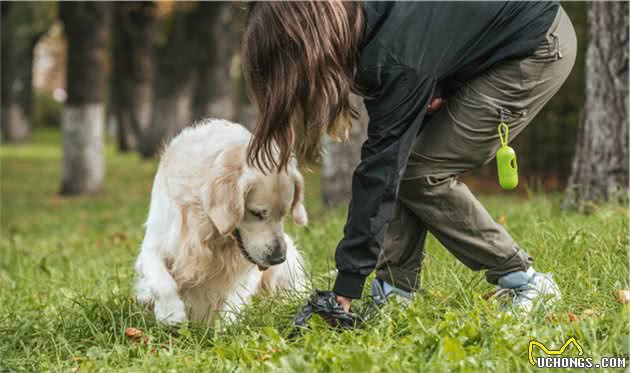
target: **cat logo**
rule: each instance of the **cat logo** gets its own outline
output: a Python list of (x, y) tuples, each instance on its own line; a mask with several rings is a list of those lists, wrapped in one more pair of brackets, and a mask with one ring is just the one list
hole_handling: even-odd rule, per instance
[(583, 349), (581, 345), (577, 341), (573, 336), (564, 343), (560, 349), (556, 350), (551, 350), (549, 349), (539, 341), (533, 340), (530, 341), (528, 350), (529, 362), (534, 366), (538, 366), (533, 356), (533, 350), (534, 346), (538, 346), (545, 354), (554, 356), (555, 355), (562, 355), (571, 343), (577, 349), (579, 357), (583, 355)]

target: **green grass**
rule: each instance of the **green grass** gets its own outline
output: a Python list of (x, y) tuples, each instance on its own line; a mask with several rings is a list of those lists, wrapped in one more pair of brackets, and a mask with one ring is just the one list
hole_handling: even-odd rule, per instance
[[(156, 162), (141, 161), (136, 155), (121, 155), (108, 146), (106, 191), (97, 196), (68, 199), (57, 196), (60, 177), (60, 139), (54, 132), (39, 132), (31, 145), (3, 146), (0, 151), (1, 167), (0, 310), (0, 371), (70, 371), (79, 366), (81, 371), (321, 371), (325, 372), (404, 371), (484, 371), (505, 372), (533, 370), (527, 360), (529, 340), (534, 338), (555, 349), (572, 335), (583, 345), (586, 356), (628, 355), (628, 306), (615, 301), (615, 291), (628, 288), (628, 209), (602, 205), (589, 217), (559, 210), (559, 196), (510, 197), (509, 193), (481, 198), (494, 217), (504, 216), (506, 227), (521, 245), (537, 258), (534, 265), (540, 271), (553, 271), (565, 297), (555, 309), (520, 320), (505, 316), (497, 318), (497, 306), (481, 297), (493, 288), (484, 281), (482, 273), (472, 272), (459, 263), (432, 237), (428, 242), (428, 256), (421, 281), (426, 292), (405, 312), (390, 304), (363, 329), (346, 332), (330, 331), (319, 318), (312, 321), (312, 328), (293, 340), (288, 338), (290, 319), (302, 302), (298, 296), (256, 300), (244, 313), (239, 324), (233, 327), (191, 325), (175, 333), (155, 323), (150, 313), (134, 302), (132, 293), (133, 265), (143, 234), (142, 224), (148, 211), (149, 194)], [(334, 248), (341, 235), (345, 214), (343, 207), (330, 211), (323, 211), (318, 201), (318, 175), (306, 174), (310, 224), (307, 229), (288, 228), (307, 258), (308, 268), (318, 288), (329, 287), (334, 260)], [(126, 327), (140, 328), (148, 342), (134, 343), (124, 333)], [(569, 321), (569, 313), (575, 315), (576, 321)]]

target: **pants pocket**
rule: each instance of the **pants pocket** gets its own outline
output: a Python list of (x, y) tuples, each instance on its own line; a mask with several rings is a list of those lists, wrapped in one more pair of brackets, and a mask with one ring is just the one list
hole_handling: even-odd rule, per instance
[[(479, 116), (487, 119), (489, 123), (496, 122), (497, 126), (501, 120), (509, 125), (520, 120), (526, 116), (527, 112), (522, 100), (530, 93), (521, 89), (517, 95), (513, 95), (509, 100), (499, 95), (495, 97), (490, 96), (480, 90), (471, 87), (471, 93), (475, 95), (474, 111), (479, 113)], [(496, 127), (493, 131), (493, 135), (496, 133)], [(472, 100), (471, 101), (472, 108)]]
[(562, 54), (560, 51), (559, 28), (562, 18), (566, 16), (562, 8), (560, 6), (557, 13), (549, 29), (546, 33), (544, 39), (532, 55), (537, 58), (552, 61), (562, 58)]
[(529, 90), (533, 88), (540, 82), (542, 77), (546, 74), (545, 70), (554, 71), (554, 75), (559, 79), (564, 80), (573, 66), (575, 58), (577, 43), (574, 29), (568, 16), (560, 6), (559, 12), (554, 23), (547, 33), (543, 41), (536, 50), (533, 55), (520, 61), (520, 65), (522, 77), (523, 88)]
[(532, 56), (534, 58), (542, 62), (551, 62), (564, 58), (563, 54), (560, 49), (560, 37), (558, 32), (555, 31), (545, 36), (545, 40), (544, 40), (535, 51)]

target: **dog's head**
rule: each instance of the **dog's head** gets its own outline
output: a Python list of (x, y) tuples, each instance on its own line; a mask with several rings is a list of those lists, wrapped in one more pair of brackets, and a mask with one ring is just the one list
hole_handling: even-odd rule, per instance
[(283, 220), (286, 215), (291, 215), (295, 223), (300, 226), (307, 225), (307, 215), (303, 202), (303, 178), (297, 168), (297, 162), (291, 162), (287, 171), (265, 175), (257, 169), (246, 164), (244, 146), (236, 146), (222, 152), (217, 158), (212, 166), (209, 178), (202, 190), (202, 202), (206, 213), (220, 236), (234, 235), (239, 243), (240, 249), (245, 258), (262, 269), (284, 262), (286, 255), (286, 247), (283, 228)]

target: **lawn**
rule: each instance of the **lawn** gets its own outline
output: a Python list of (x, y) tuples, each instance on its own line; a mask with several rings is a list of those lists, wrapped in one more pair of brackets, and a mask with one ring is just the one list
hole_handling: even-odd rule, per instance
[[(70, 199), (57, 196), (60, 177), (60, 138), (55, 132), (38, 132), (32, 144), (1, 147), (0, 330), (0, 372), (11, 371), (130, 371), (321, 371), (325, 372), (408, 371), (483, 371), (506, 372), (535, 370), (528, 362), (528, 342), (534, 338), (550, 348), (558, 348), (573, 335), (584, 349), (584, 357), (628, 356), (628, 306), (616, 301), (616, 291), (629, 288), (628, 235), (628, 209), (612, 206), (595, 206), (589, 216), (559, 210), (560, 195), (517, 196), (509, 193), (480, 197), (494, 217), (501, 220), (521, 245), (537, 258), (534, 266), (540, 271), (553, 271), (564, 297), (556, 307), (523, 319), (498, 314), (498, 306), (482, 297), (493, 288), (484, 281), (482, 273), (470, 271), (454, 259), (436, 240), (430, 237), (422, 282), (425, 291), (406, 311), (390, 304), (361, 329), (344, 332), (331, 331), (320, 319), (314, 319), (311, 328), (295, 338), (289, 338), (291, 318), (301, 304), (303, 296), (283, 296), (277, 299), (258, 299), (244, 312), (238, 325), (227, 327), (217, 322), (212, 328), (193, 324), (173, 331), (156, 324), (150, 313), (133, 301), (133, 263), (143, 234), (155, 161), (143, 161), (135, 154), (122, 155), (107, 147), (107, 182), (102, 195)], [(311, 219), (308, 228), (288, 227), (306, 258), (316, 288), (327, 288), (333, 280), (334, 250), (341, 233), (345, 215), (344, 207), (324, 211), (319, 202), (319, 180), (316, 173), (307, 173), (307, 205)], [(131, 326), (143, 335), (131, 339), (124, 331)]]

